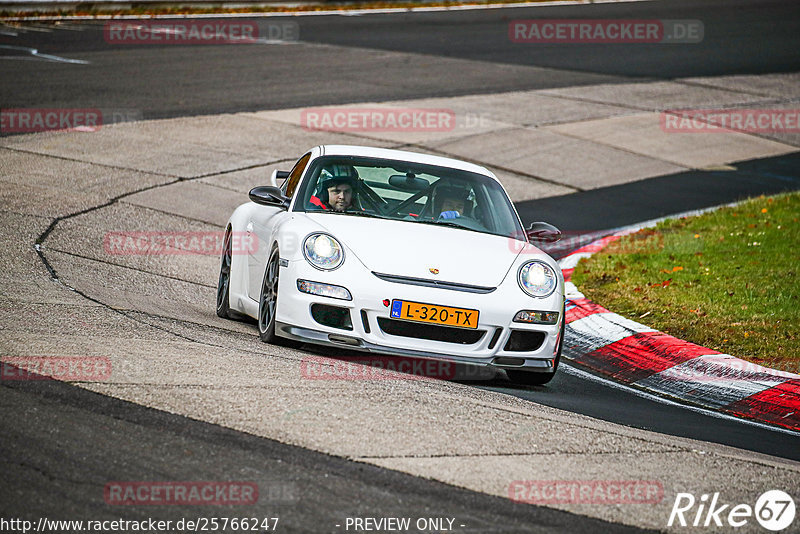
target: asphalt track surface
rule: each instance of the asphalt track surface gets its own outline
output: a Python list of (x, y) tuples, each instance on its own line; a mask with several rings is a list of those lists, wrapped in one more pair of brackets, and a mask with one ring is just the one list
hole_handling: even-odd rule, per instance
[[(656, 177), (625, 184), (584, 191), (568, 195), (521, 202), (515, 205), (524, 222), (541, 220), (550, 222), (567, 234), (589, 234), (640, 223), (644, 221), (695, 210), (700, 210), (764, 194), (773, 194), (800, 189), (800, 153), (793, 153), (785, 156), (742, 162), (731, 170), (707, 171), (694, 170), (676, 174)], [(564, 254), (550, 253), (557, 258)]]
[[(79, 107), (134, 110), (146, 119), (324, 105), (489, 93), (711, 75), (774, 73), (800, 71), (800, 4), (789, 0), (706, 1), (683, 0), (595, 5), (353, 16), (320, 16), (264, 18), (259, 23), (263, 34), (274, 21), (292, 20), (299, 24), (300, 43), (278, 47), (250, 46), (107, 45), (103, 37), (103, 23), (81, 24), (82, 31), (26, 32), (14, 37), (0, 33), (0, 45), (27, 46), (48, 54), (65, 56), (86, 51), (105, 52), (75, 74), (74, 65), (41, 61), (0, 61), (0, 104), (4, 107)], [(704, 23), (704, 41), (696, 44), (605, 44), (529, 45), (512, 43), (507, 36), (510, 20), (535, 18), (695, 19)], [(20, 51), (0, 48), (0, 55), (20, 55)]]
[[(307, 450), (99, 395), (60, 382), (32, 382), (4, 383), (0, 388), (0, 402), (4, 416), (0, 419), (3, 483), (0, 493), (0, 517), (27, 519), (35, 522), (42, 517), (51, 519), (134, 520), (177, 520), (204, 517), (279, 517), (277, 532), (342, 532), (346, 517), (455, 517), (456, 530), (464, 532), (557, 532), (561, 533), (642, 532), (637, 529), (547, 508), (533, 506), (465, 490), (393, 471)], [(251, 506), (107, 506), (100, 491), (90, 491), (114, 480), (228, 480), (232, 479), (258, 483), (259, 501)]]
[[(302, 43), (284, 46), (279, 57), (256, 47), (243, 47), (232, 55), (226, 47), (142, 47), (131, 50), (111, 47), (102, 41), (101, 25), (83, 31), (22, 34), (12, 44), (35, 47), (43, 52), (64, 55), (84, 51), (108, 50), (108, 62), (90, 66), (80, 78), (69, 65), (39, 61), (0, 61), (0, 106), (5, 107), (90, 107), (137, 109), (143, 119), (380, 100), (471, 94), (706, 75), (800, 71), (800, 6), (795, 2), (716, 2), (654, 2), (587, 6), (579, 12), (570, 7), (347, 17), (304, 17), (300, 22)], [(295, 480), (303, 489), (302, 498), (278, 499), (269, 506), (286, 518), (288, 531), (310, 531), (335, 517), (403, 514), (455, 516), (478, 531), (626, 531), (631, 529), (549, 509), (523, 505), (304, 450), (93, 394), (65, 384), (42, 383), (4, 384), (0, 388), (3, 411), (0, 436), (4, 475), (0, 516), (18, 516), (21, 509), (31, 516), (74, 517), (77, 510), (98, 519), (104, 516), (102, 499), (85, 497), (85, 484), (106, 482), (126, 464), (130, 480), (223, 478), (224, 473), (241, 472), (260, 480)], [(692, 172), (519, 204), (523, 220), (549, 220), (566, 230), (585, 231), (602, 230), (670, 214), (730, 202), (746, 196), (800, 188), (800, 159), (795, 155), (740, 164), (736, 171)], [(796, 437), (648, 400), (565, 372), (544, 388), (514, 388), (502, 379), (480, 385), (536, 402), (640, 428), (726, 444), (786, 458), (800, 459)], [(507, 39), (507, 21), (519, 18), (579, 18), (701, 19), (706, 37), (700, 45), (643, 46), (605, 45), (529, 48), (513, 46)], [(470, 72), (460, 71), (459, 58), (485, 62), (486, 69)], [(421, 66), (393, 56), (391, 51), (423, 54)], [(611, 210), (606, 207), (623, 192), (628, 202)], [(352, 55), (324, 47), (328, 44), (352, 47)], [(130, 448), (132, 434), (151, 446)], [(126, 510), (124, 516), (134, 518), (142, 511)], [(185, 512), (172, 509), (169, 518)], [(269, 515), (266, 507), (255, 515)]]

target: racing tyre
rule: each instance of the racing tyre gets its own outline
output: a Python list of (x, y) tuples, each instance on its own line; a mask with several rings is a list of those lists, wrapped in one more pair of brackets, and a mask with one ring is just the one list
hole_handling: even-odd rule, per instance
[(279, 336), (275, 333), (277, 304), (278, 300), (278, 286), (280, 270), (280, 254), (276, 245), (272, 250), (266, 267), (259, 301), (258, 328), (260, 339), (264, 342), (279, 345), (286, 347), (298, 347), (302, 343)]
[(261, 340), (267, 343), (277, 343), (278, 337), (275, 333), (279, 275), (279, 252), (277, 247), (273, 247), (265, 270), (259, 302), (258, 323), (258, 329)]
[(232, 258), (232, 230), (229, 226), (225, 234), (221, 259), (221, 264), (217, 292), (216, 311), (217, 315), (222, 318), (239, 320), (245, 317), (241, 314), (229, 308), (229, 300)]

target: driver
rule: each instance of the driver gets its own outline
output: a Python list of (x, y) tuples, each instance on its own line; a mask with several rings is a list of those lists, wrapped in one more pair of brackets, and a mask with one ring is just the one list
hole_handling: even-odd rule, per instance
[(323, 209), (343, 212), (354, 206), (356, 199), (356, 187), (358, 179), (358, 172), (352, 165), (333, 164), (324, 166), (320, 173), (317, 196), (312, 195), (310, 203)]
[(464, 216), (467, 207), (469, 191), (456, 187), (443, 186), (436, 189), (434, 200), (434, 214), (438, 213), (438, 219), (455, 219)]

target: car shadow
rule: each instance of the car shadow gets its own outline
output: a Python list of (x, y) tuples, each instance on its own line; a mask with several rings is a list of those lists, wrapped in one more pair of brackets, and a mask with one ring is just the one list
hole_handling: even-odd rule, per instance
[(369, 352), (363, 352), (334, 347), (303, 344), (296, 350), (306, 354), (301, 363), (301, 372), (308, 378), (350, 380), (439, 380), (473, 385), (496, 386), (508, 386), (510, 382), (503, 371), (486, 367), (453, 362), (432, 360), (407, 356), (398, 356)]
[(297, 350), (307, 355), (301, 360), (301, 374), (307, 379), (352, 380), (438, 380), (457, 383), (475, 387), (537, 392), (547, 392), (550, 388), (546, 385), (525, 385), (512, 382), (503, 370), (453, 362), (443, 362), (406, 356), (396, 356), (377, 353), (353, 351), (348, 349), (309, 344), (302, 344)]

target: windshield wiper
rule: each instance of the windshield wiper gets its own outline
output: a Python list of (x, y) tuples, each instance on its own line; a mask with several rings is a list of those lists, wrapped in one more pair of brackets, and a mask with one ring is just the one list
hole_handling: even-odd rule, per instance
[(325, 211), (314, 212), (317, 213), (325, 213), (341, 215), (353, 215), (355, 216), (366, 217), (384, 219), (389, 219), (386, 217), (363, 211), (347, 211), (323, 210)]
[(489, 233), (483, 231), (470, 228), (458, 224), (453, 222), (447, 221), (422, 220), (421, 220), (415, 222), (424, 224), (439, 225), (451, 227), (480, 233)]

